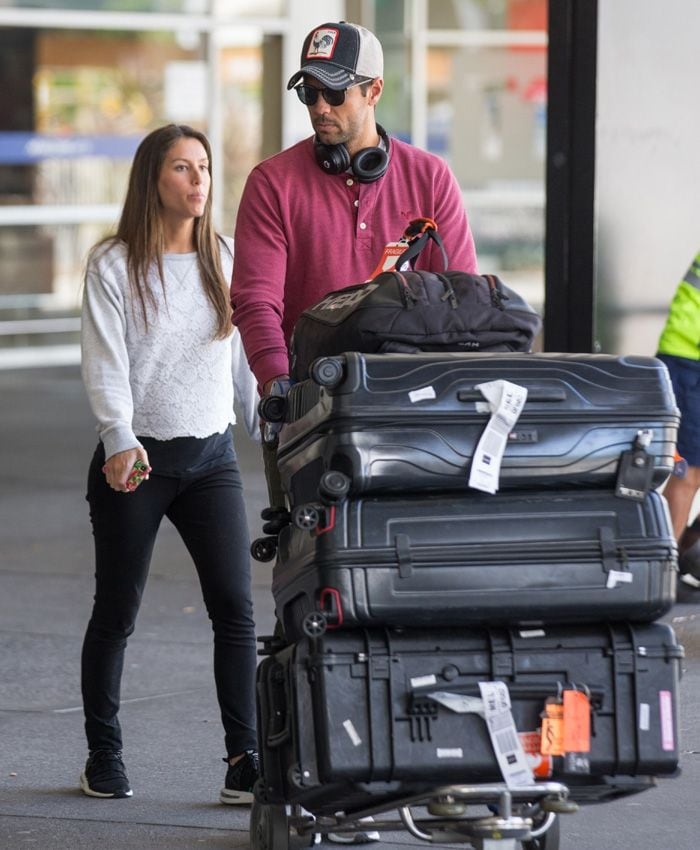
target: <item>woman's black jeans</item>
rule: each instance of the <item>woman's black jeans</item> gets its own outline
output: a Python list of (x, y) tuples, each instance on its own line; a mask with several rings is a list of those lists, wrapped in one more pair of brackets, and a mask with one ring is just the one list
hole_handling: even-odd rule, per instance
[(256, 653), (251, 584), (249, 541), (240, 474), (236, 462), (173, 478), (153, 474), (131, 494), (115, 492), (107, 485), (103, 472), (104, 454), (101, 444), (93, 457), (88, 477), (88, 498), (96, 552), (96, 588), (93, 611), (85, 635), (82, 653), (82, 688), (88, 749), (122, 749), (122, 736), (118, 716), (121, 680), (127, 639), (133, 633), (158, 529), (164, 516), (169, 518), (177, 529), (194, 561), (214, 635), (214, 676), (224, 729), (227, 756), (257, 748), (255, 726), (255, 681)]

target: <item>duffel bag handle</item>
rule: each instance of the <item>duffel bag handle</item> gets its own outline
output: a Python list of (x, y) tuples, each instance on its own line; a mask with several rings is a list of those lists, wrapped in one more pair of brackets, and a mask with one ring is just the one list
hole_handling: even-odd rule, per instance
[(407, 248), (397, 259), (395, 267), (399, 271), (407, 261), (412, 269), (413, 262), (425, 246), (429, 240), (434, 241), (439, 247), (442, 253), (445, 271), (448, 267), (448, 257), (442, 240), (438, 233), (438, 227), (435, 221), (426, 217), (421, 217), (410, 221), (404, 233), (402, 238), (409, 243)]

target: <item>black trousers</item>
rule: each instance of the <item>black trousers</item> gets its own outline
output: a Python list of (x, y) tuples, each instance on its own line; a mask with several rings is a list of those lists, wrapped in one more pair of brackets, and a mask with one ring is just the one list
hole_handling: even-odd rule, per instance
[(89, 503), (96, 553), (96, 587), (93, 610), (83, 642), (81, 678), (88, 749), (122, 749), (122, 736), (118, 717), (121, 681), (127, 639), (133, 632), (147, 578), (157, 532), (164, 516), (172, 520), (194, 561), (214, 635), (214, 676), (225, 734), (226, 754), (231, 756), (257, 746), (255, 727), (255, 681), (256, 653), (251, 584), (249, 540), (240, 475), (236, 461), (179, 477), (153, 474), (133, 494), (116, 493), (107, 484), (103, 472), (104, 454), (101, 444), (95, 453), (89, 470), (87, 499)]

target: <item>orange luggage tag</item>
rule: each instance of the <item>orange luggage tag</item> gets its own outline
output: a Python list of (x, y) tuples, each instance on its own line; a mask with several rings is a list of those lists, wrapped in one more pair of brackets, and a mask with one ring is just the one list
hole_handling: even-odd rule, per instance
[(590, 699), (586, 690), (574, 688), (566, 688), (556, 697), (551, 697), (546, 700), (545, 709), (542, 715), (541, 738), (541, 754), (564, 757), (566, 771), (576, 773), (589, 773), (590, 763), (586, 754), (590, 752), (591, 727), (590, 708)]
[[(438, 227), (435, 221), (426, 217), (421, 217), (410, 221), (403, 234), (400, 241), (387, 243), (381, 258), (368, 280), (372, 280), (381, 273), (393, 270), (396, 266), (398, 260), (406, 251), (412, 245), (423, 237), (425, 237), (421, 243), (416, 255), (428, 238), (433, 238), (442, 247), (439, 237), (430, 236), (430, 233), (437, 234)], [(404, 271), (410, 269), (410, 259), (400, 265), (399, 271)], [(447, 261), (445, 256), (445, 269), (447, 266)]]
[(390, 242), (386, 244), (381, 259), (369, 277), (368, 281), (372, 280), (380, 274), (394, 269), (398, 258), (405, 252), (409, 245), (407, 241), (402, 241), (396, 242)]
[(542, 714), (541, 737), (541, 745), (540, 750), (543, 755), (560, 756), (564, 754), (564, 709), (563, 702), (560, 697), (548, 697), (545, 703), (545, 708)]
[(590, 752), (591, 738), (591, 730), (590, 699), (587, 691), (575, 689), (566, 689), (563, 694), (564, 726), (564, 734), (563, 738), (565, 770), (569, 773), (590, 773), (590, 760), (587, 754)]
[(590, 700), (588, 694), (581, 690), (568, 689), (563, 692), (563, 705), (564, 725), (563, 741), (564, 751), (568, 753), (590, 753), (590, 740), (591, 736), (590, 723)]

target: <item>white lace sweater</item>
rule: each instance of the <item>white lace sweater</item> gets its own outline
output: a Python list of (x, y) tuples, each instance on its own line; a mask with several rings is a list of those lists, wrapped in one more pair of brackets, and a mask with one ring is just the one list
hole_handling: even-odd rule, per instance
[[(151, 283), (158, 310), (147, 304), (149, 328), (146, 332), (139, 303), (135, 303), (127, 280), (125, 246), (117, 244), (100, 254), (88, 264), (83, 301), (81, 339), (83, 379), (107, 457), (139, 445), (136, 434), (162, 440), (186, 436), (201, 438), (224, 431), (236, 418), (233, 410), (234, 390), (250, 436), (257, 436), (257, 385), (248, 367), (237, 331), (225, 340), (215, 339), (216, 317), (202, 287), (195, 253), (163, 255), (164, 288), (155, 271)], [(231, 280), (232, 255), (222, 248), (222, 263), (225, 279)]]

